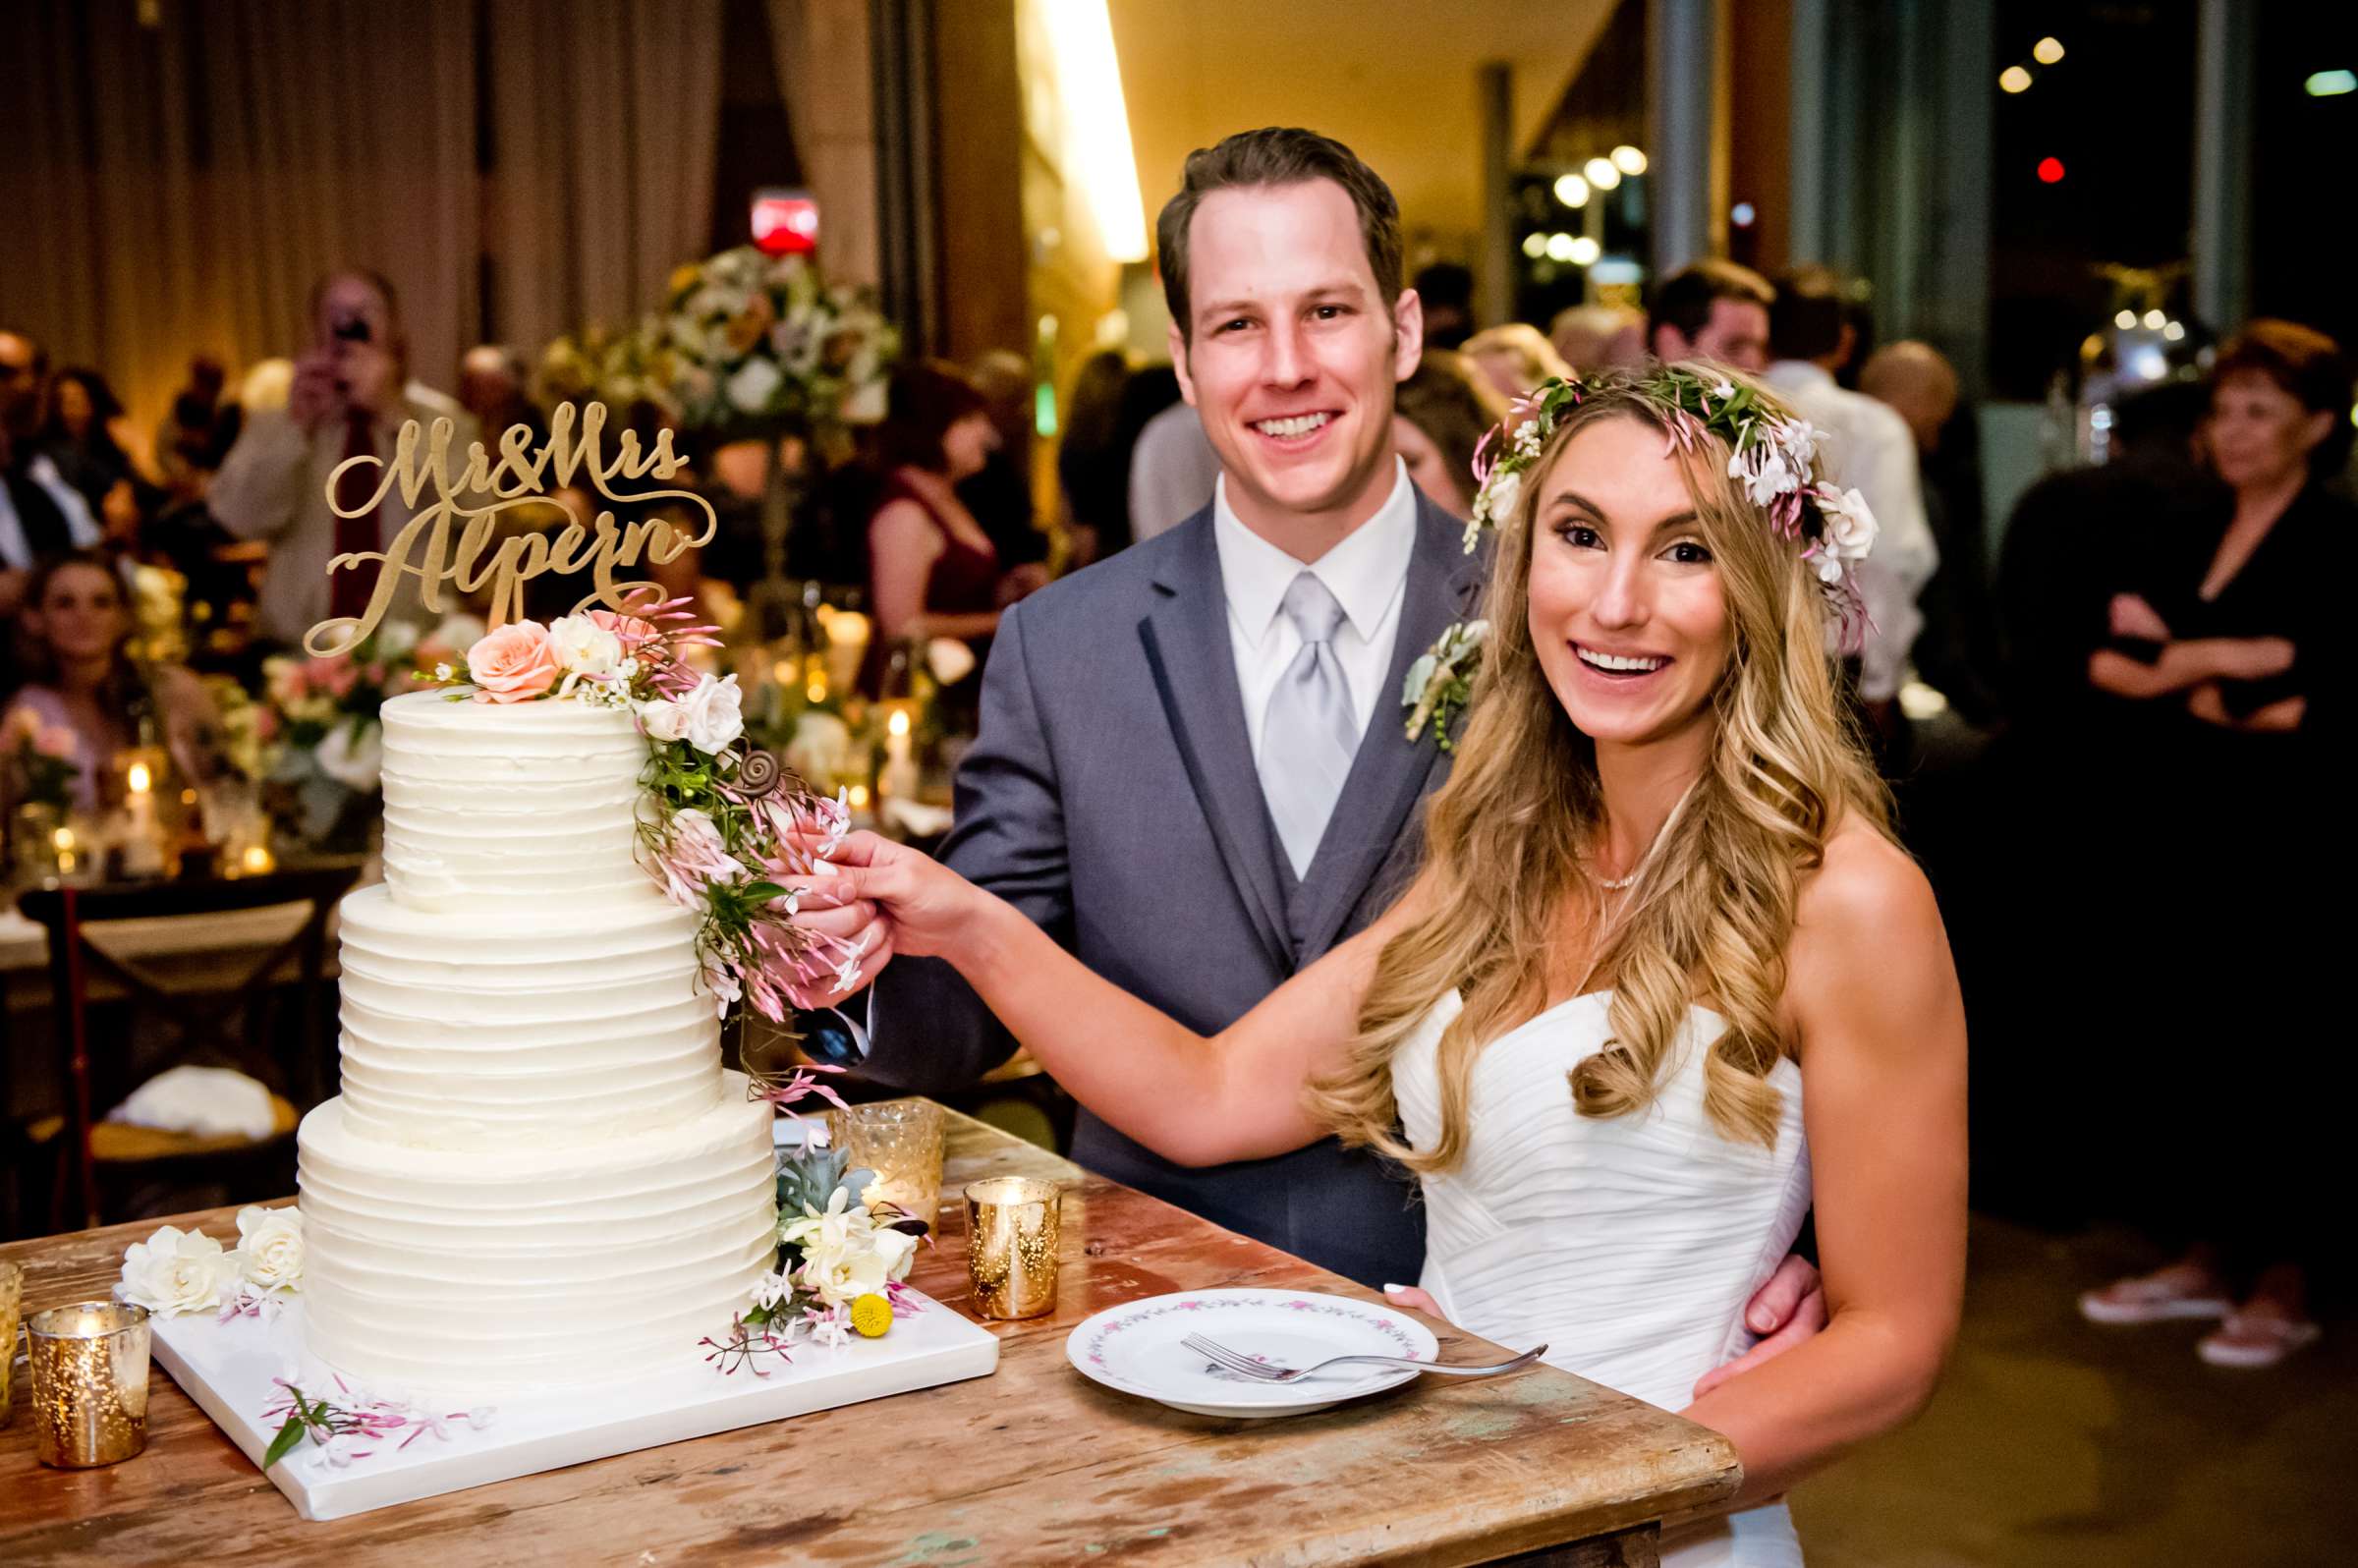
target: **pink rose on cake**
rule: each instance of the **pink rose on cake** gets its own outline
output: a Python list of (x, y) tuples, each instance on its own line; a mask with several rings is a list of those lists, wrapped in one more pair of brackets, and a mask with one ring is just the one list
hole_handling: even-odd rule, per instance
[(546, 629), (529, 620), (497, 628), (480, 639), (468, 650), (467, 661), (470, 678), (477, 689), (477, 700), (503, 703), (530, 700), (545, 696), (562, 674), (555, 649)]

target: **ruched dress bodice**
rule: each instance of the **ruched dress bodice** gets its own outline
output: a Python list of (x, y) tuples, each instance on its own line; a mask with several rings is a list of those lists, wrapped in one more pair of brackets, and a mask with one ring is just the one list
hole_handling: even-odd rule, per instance
[[(1663, 1070), (1659, 1096), (1644, 1112), (1602, 1120), (1576, 1114), (1566, 1074), (1607, 1040), (1607, 991), (1560, 1002), (1482, 1047), (1473, 1066), (1465, 1157), (1453, 1172), (1423, 1177), (1429, 1242), (1422, 1283), (1452, 1322), (1513, 1349), (1546, 1343), (1548, 1363), (1670, 1411), (1686, 1407), (1696, 1379), (1749, 1344), (1742, 1309), (1792, 1247), (1812, 1200), (1799, 1066), (1788, 1058), (1768, 1078), (1783, 1098), (1774, 1149), (1723, 1137), (1703, 1109), (1704, 1057), (1726, 1022), (1704, 1008), (1691, 1009)], [(1802, 1558), (1781, 1503), (1679, 1531), (1663, 1540), (1664, 1568), (1789, 1568)], [(1433, 1148), (1440, 1133), (1437, 1040), (1462, 1004), (1446, 995), (1393, 1060), (1394, 1088), (1404, 1130), (1414, 1148)]]

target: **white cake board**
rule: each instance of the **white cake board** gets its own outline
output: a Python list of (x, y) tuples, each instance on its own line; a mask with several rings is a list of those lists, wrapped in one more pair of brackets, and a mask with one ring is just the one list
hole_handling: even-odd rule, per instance
[[(307, 1520), (328, 1520), (636, 1450), (982, 1375), (995, 1371), (999, 1344), (992, 1334), (914, 1291), (923, 1312), (896, 1320), (888, 1334), (833, 1350), (798, 1341), (791, 1367), (765, 1356), (766, 1378), (743, 1369), (730, 1375), (684, 1353), (680, 1367), (643, 1378), (521, 1396), (453, 1398), (443, 1411), (489, 1403), (497, 1412), (481, 1430), (457, 1421), (443, 1439), (422, 1431), (405, 1448), (389, 1444), (341, 1468), (331, 1467), (309, 1440), (265, 1473)], [(337, 1400), (333, 1376), (304, 1350), (301, 1303), (297, 1301), (266, 1321), (243, 1317), (220, 1323), (210, 1313), (153, 1320), (153, 1353), (175, 1380), (258, 1467), (278, 1429), (261, 1416), (279, 1398), (274, 1380), (294, 1366), (306, 1394)], [(370, 1386), (371, 1396), (398, 1391)]]

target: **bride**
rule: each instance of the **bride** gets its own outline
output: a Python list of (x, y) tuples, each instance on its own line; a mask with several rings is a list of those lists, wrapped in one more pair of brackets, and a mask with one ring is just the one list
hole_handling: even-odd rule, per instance
[[(1852, 1445), (1901, 1425), (1928, 1399), (1957, 1323), (1965, 1256), (1965, 1034), (1958, 988), (1932, 890), (1890, 835), (1881, 786), (1847, 725), (1827, 656), (1826, 622), (1858, 613), (1852, 571), (1874, 531), (1860, 498), (1818, 479), (1812, 430), (1759, 389), (1708, 365), (1543, 387), (1487, 476), (1477, 515), (1500, 526), (1482, 665), (1453, 775), (1431, 803), (1423, 868), (1392, 910), (1208, 1039), (1094, 976), (1021, 914), (916, 852), (865, 833), (845, 840), (804, 906), (873, 910), (869, 975), (894, 952), (947, 958), (1066, 1090), (1119, 1130), (1174, 1160), (1207, 1165), (1277, 1154), (1332, 1133), (1390, 1154), (1420, 1177), (1431, 1216), (1422, 1287), (1446, 1317), (1510, 1348), (1546, 1342), (1552, 1364), (1687, 1415), (1730, 1438), (1745, 1468), (1735, 1512), (1665, 1536), (1665, 1565), (1799, 1563), (1782, 1492)], [(1812, 1205), (1830, 1322), (1806, 1344), (1686, 1393), (1746, 1346), (1742, 1305), (1788, 1249)]]

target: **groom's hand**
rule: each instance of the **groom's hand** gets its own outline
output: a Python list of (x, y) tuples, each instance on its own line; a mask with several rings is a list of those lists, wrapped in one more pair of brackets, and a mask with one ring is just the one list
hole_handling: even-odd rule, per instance
[(1826, 1325), (1828, 1316), (1819, 1271), (1806, 1258), (1790, 1255), (1746, 1306), (1745, 1324), (1762, 1338), (1743, 1356), (1708, 1372), (1694, 1386), (1693, 1395), (1698, 1400), (1715, 1387), (1807, 1341)]

